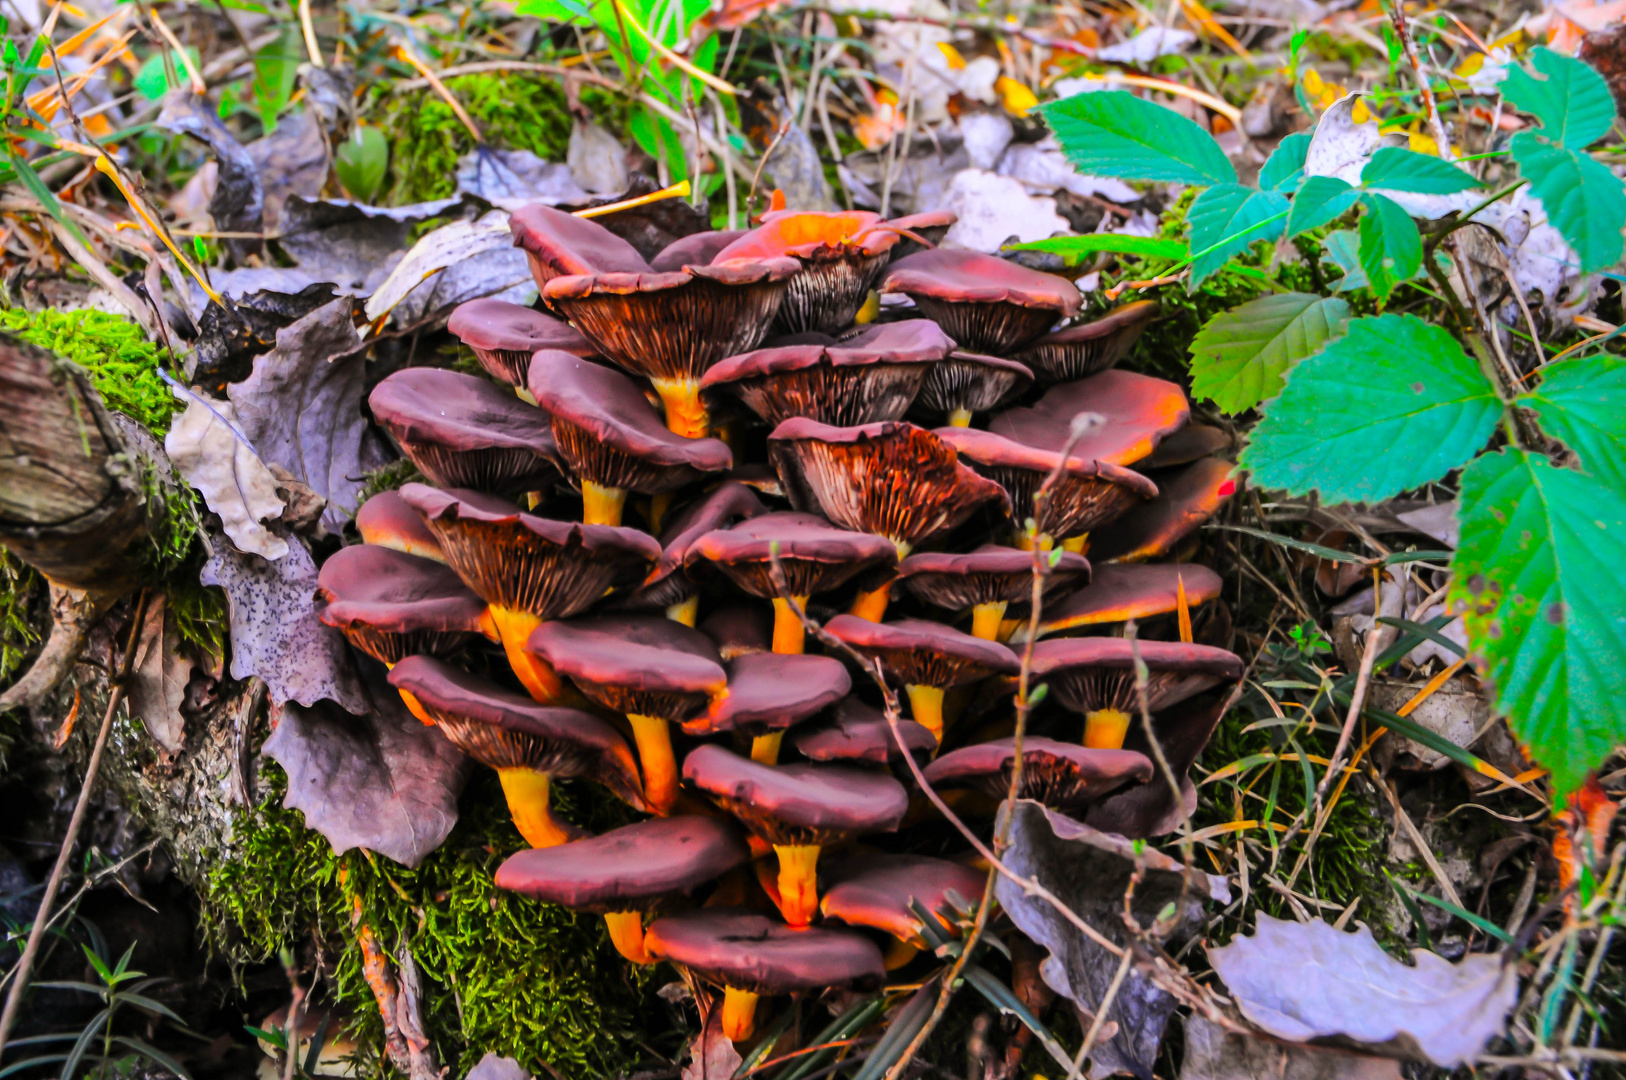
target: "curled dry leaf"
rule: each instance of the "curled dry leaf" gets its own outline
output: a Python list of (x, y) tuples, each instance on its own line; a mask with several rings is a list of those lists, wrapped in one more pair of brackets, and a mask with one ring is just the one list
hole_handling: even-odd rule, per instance
[(494, 1052), (487, 1052), (468, 1074), (465, 1080), (533, 1080), (532, 1076), (521, 1067), (514, 1059), (498, 1055)]
[(498, 274), (489, 292), (498, 292), (516, 282), (528, 282), (530, 278), (524, 253), (513, 246), (508, 213), (494, 209), (476, 221), (457, 221), (431, 231), (418, 240), (367, 300), (365, 309), (368, 320), (376, 320), (390, 311), (429, 277), (449, 268), (462, 266), (491, 252), (507, 253), (492, 269)]
[(503, 209), (511, 211), (529, 203), (540, 202), (551, 206), (584, 204), (592, 200), (592, 194), (577, 184), (570, 165), (545, 161), (531, 151), (522, 149), (503, 150), (482, 145), (459, 159), (456, 177), (458, 192), (475, 196)]
[(1428, 950), (1413, 950), (1414, 966), (1408, 967), (1386, 954), (1366, 927), (1347, 934), (1318, 919), (1305, 924), (1280, 920), (1260, 913), (1254, 937), (1237, 937), (1230, 945), (1207, 950), (1211, 962), (1245, 1016), (1269, 1034), (1293, 1041), (1335, 1037), (1383, 1054), (1428, 1061), (1448, 1069), (1471, 1059), (1502, 1029), (1503, 1019), (1517, 1000), (1517, 967), (1495, 955), (1471, 954), (1454, 965)]
[(257, 454), (249, 437), (241, 430), (232, 403), (177, 389), (175, 395), (188, 403), (165, 437), (165, 451), (183, 478), (203, 495), (208, 508), (221, 517), (226, 535), (238, 550), (278, 561), (288, 554), (289, 544), (266, 528), (261, 522), (278, 518), (284, 507), (276, 492), (277, 480)]
[(1344, 1050), (1278, 1042), (1271, 1039), (1231, 1033), (1195, 1014), (1185, 1022), (1185, 1054), (1179, 1080), (1402, 1080), (1398, 1061), (1359, 1054)]
[(185, 737), (185, 721), (180, 711), (193, 666), (192, 658), (184, 653), (175, 618), (161, 594), (149, 601), (144, 617), (128, 693), (130, 716), (141, 719), (149, 734), (166, 755), (173, 755), (183, 748)]
[(734, 1076), (743, 1060), (731, 1040), (723, 1034), (722, 1021), (723, 1010), (720, 996), (713, 999), (705, 1012), (702, 1030), (693, 1037), (688, 1047), (689, 1059), (681, 1073), (680, 1080), (727, 1080)]
[[(234, 136), (205, 99), (194, 94), (188, 85), (168, 91), (156, 124), (163, 129), (193, 136), (208, 145), (218, 164), (218, 175), (207, 208), (217, 230), (230, 232), (258, 232), (262, 227), (264, 196), (260, 173), (254, 157)], [(229, 245), (241, 257), (262, 247), (260, 241), (230, 240)]]

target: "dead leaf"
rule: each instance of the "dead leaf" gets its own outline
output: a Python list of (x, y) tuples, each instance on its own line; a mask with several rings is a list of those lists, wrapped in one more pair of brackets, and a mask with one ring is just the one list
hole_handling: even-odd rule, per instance
[(722, 1025), (723, 1010), (720, 996), (712, 999), (708, 1008), (704, 1010), (702, 1029), (689, 1041), (688, 1060), (681, 1073), (680, 1080), (727, 1080), (734, 1076), (743, 1060), (732, 1042), (723, 1034)]
[(177, 624), (162, 595), (157, 595), (148, 603), (137, 647), (137, 654), (127, 692), (131, 717), (141, 719), (149, 734), (166, 755), (177, 754), (185, 745), (185, 720), (180, 710), (193, 667), (192, 658), (183, 652)]
[(504, 210), (513, 211), (528, 203), (540, 202), (550, 206), (583, 205), (591, 201), (593, 194), (576, 184), (570, 164), (546, 162), (532, 151), (521, 149), (507, 150), (481, 145), (458, 160), (457, 192), (474, 196)]
[(1053, 235), (1071, 232), (1068, 222), (1057, 213), (1056, 202), (1052, 196), (1030, 195), (1019, 179), (975, 169), (965, 169), (955, 175), (948, 189), (945, 207), (959, 217), (944, 238), (948, 245), (985, 253), (997, 252), (1002, 244), (1013, 238), (1023, 242), (1045, 239)]
[(1342, 1050), (1282, 1042), (1228, 1032), (1195, 1014), (1185, 1021), (1185, 1054), (1179, 1080), (1402, 1080), (1397, 1061)]
[[(1471, 746), (1490, 717), (1490, 703), (1471, 680), (1459, 677), (1444, 684), (1411, 712), (1408, 719), (1463, 749)], [(1385, 772), (1391, 765), (1406, 769), (1431, 771), (1449, 767), (1453, 760), (1438, 752), (1391, 731), (1373, 750)], [(1374, 679), (1371, 689), (1371, 703), (1388, 712), (1396, 712), (1422, 688), (1421, 680), (1416, 684)]]
[(831, 210), (834, 206), (817, 147), (806, 131), (796, 122), (795, 115), (778, 86), (759, 77), (749, 92), (737, 98), (743, 130), (759, 151), (768, 154), (763, 170), (774, 186), (784, 192), (787, 206), (799, 210)]
[[(1123, 898), (1135, 866), (1134, 842), (1078, 823), (1029, 799), (1003, 804), (1001, 814), (1014, 814), (1005, 861), (1019, 876), (1036, 879), (1111, 941), (1122, 945), (1129, 939), (1122, 920)], [(1082, 934), (1052, 907), (1001, 876), (996, 886), (996, 897), (1017, 927), (1050, 953), (1040, 968), (1045, 983), (1088, 1013), (1102, 999), (1116, 972), (1118, 958)], [(1119, 1029), (1096, 1046), (1090, 1059), (1091, 1078), (1124, 1071), (1149, 1080), (1165, 1027), (1176, 1006), (1175, 1000), (1132, 967), (1107, 1016)], [(1140, 855), (1145, 874), (1134, 895), (1133, 909), (1142, 926), (1149, 925), (1166, 905), (1177, 902), (1182, 894), (1182, 865), (1149, 847)], [(1229, 900), (1224, 878), (1199, 874), (1198, 887), (1188, 895), (1175, 932), (1176, 940), (1191, 931), (1201, 920), (1206, 899)]]
[(232, 403), (177, 389), (176, 396), (188, 403), (165, 437), (165, 452), (185, 480), (202, 494), (209, 509), (221, 517), (226, 534), (238, 550), (278, 561), (288, 553), (289, 544), (260, 523), (280, 517), (284, 506), (276, 493), (276, 479), (256, 453), (252, 442), (239, 426)]
[(257, 169), (263, 194), (262, 230), (271, 235), (281, 228), (284, 204), (291, 194), (310, 199), (318, 198), (327, 179), (330, 164), (328, 146), (321, 123), (306, 110), (281, 116), (273, 133), (247, 144), (246, 149)]
[(1414, 967), (1407, 967), (1386, 954), (1364, 925), (1355, 933), (1343, 933), (1319, 918), (1307, 923), (1281, 921), (1260, 913), (1254, 937), (1238, 937), (1228, 946), (1208, 949), (1209, 959), (1245, 1016), (1268, 1033), (1292, 1041), (1334, 1037), (1385, 1055), (1426, 1059), (1446, 1069), (1470, 1060), (1502, 1029), (1503, 1019), (1517, 999), (1517, 967), (1496, 955), (1474, 954), (1453, 965), (1431, 951), (1413, 950)]
[[(219, 166), (214, 190), (207, 208), (217, 230), (232, 232), (260, 232), (263, 220), (264, 196), (259, 170), (253, 157), (224, 124), (205, 98), (194, 95), (188, 85), (167, 92), (156, 126), (195, 137), (208, 145)], [(263, 247), (261, 241), (229, 240), (225, 244), (239, 260)]]
[[(373, 292), (366, 302), (365, 313), (369, 321), (375, 321), (388, 312), (432, 275), (490, 252), (503, 251), (513, 253), (506, 262), (522, 276), (520, 280), (529, 280), (528, 266), (524, 252), (514, 247), (508, 212), (494, 209), (476, 221), (457, 221), (425, 233)], [(509, 279), (491, 290), (495, 292), (514, 283)]]
[[(463, 203), (463, 196), (392, 208), (378, 207), (342, 200), (308, 200), (293, 194), (286, 200), (280, 247), (297, 262), (304, 284), (326, 281), (356, 295), (365, 295), (384, 278), (405, 248), (413, 225), (448, 214)], [(284, 287), (278, 291), (295, 292), (299, 289)]]
[(1383, 145), (1405, 145), (1404, 136), (1397, 139), (1381, 136), (1376, 118), (1358, 124), (1352, 115), (1361, 94), (1351, 93), (1340, 98), (1325, 110), (1316, 125), (1306, 152), (1304, 176), (1334, 176), (1354, 186), (1361, 184), (1360, 173), (1376, 148)]
[[(696, 233), (711, 230), (710, 215), (695, 208), (686, 198), (665, 198), (649, 204), (632, 207), (597, 217), (593, 220), (628, 242), (647, 260), (651, 260), (662, 250), (678, 239)], [(593, 200), (598, 204), (626, 200), (655, 192), (659, 188), (654, 180), (640, 173), (631, 174), (627, 190), (611, 198)]]
[(300, 285), (292, 292), (259, 287), (267, 283), (282, 284), (284, 268), (249, 268), (215, 275), (214, 287), (235, 301), (231, 312), (210, 301), (199, 320), (199, 337), (195, 344), (195, 362), (188, 377), (215, 394), (224, 393), (226, 384), (241, 381), (251, 372), (253, 358), (273, 347), (277, 331), (335, 299), (334, 287), (328, 283)]
[(578, 118), (574, 120), (567, 150), (567, 162), (571, 177), (577, 185), (594, 195), (610, 195), (620, 192), (627, 186), (629, 175), (626, 163), (626, 149), (615, 136), (594, 122)]
[(533, 1080), (532, 1076), (527, 1072), (513, 1059), (499, 1055), (494, 1052), (487, 1052), (467, 1075), (465, 1080)]

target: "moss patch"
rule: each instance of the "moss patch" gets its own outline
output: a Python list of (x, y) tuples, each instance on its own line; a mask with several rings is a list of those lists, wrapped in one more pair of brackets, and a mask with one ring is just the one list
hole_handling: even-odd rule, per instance
[(167, 432), (172, 418), (182, 407), (158, 373), (169, 361), (169, 352), (150, 344), (137, 324), (121, 316), (89, 310), (28, 312), (20, 309), (0, 310), (0, 327), (23, 340), (49, 350), (82, 366), (109, 408), (119, 411), (146, 426), (161, 439)]

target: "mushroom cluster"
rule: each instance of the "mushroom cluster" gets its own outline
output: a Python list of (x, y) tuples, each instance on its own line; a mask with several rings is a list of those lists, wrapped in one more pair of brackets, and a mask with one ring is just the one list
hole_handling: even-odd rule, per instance
[[(536, 205), (512, 216), (542, 296), (537, 310), (482, 299), (462, 306), (450, 325), (492, 378), (418, 366), (389, 375), (371, 394), (372, 413), (427, 480), (372, 498), (356, 517), (363, 543), (340, 550), (320, 571), (325, 620), (382, 663), (412, 713), (499, 775), (515, 824), (530, 847), (501, 865), (499, 887), (605, 918), (611, 942), (633, 964), (673, 963), (693, 984), (721, 989), (725, 1036), (747, 1039), (771, 996), (878, 986), (924, 944), (922, 917), (950, 932), (986, 877), (972, 857), (912, 851), (911, 830), (934, 827), (914, 777), (949, 790), (974, 822), (1008, 792), (1015, 758), (1013, 694), (1030, 637), (1032, 677), (1051, 687), (1025, 741), (1019, 794), (1137, 839), (1172, 829), (1190, 808), (1154, 772), (1143, 711), (1170, 766), (1183, 777), (1219, 719), (1214, 688), (1241, 675), (1236, 655), (1192, 640), (1190, 611), (1218, 598), (1218, 576), (1188, 559), (1196, 530), (1235, 491), (1223, 433), (1191, 423), (1186, 396), (1176, 384), (1113, 368), (1156, 310), (1139, 302), (1081, 321), (1082, 296), (1070, 280), (993, 257), (933, 247), (953, 217), (774, 211), (748, 232), (690, 235), (649, 260), (598, 223)], [(549, 805), (557, 781), (593, 781), (644, 817), (590, 837)], [(876, 669), (905, 696), (908, 717), (884, 714)]]

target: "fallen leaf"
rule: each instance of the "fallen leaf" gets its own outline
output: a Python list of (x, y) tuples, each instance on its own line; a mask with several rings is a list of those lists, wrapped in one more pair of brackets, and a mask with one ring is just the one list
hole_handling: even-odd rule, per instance
[(1125, 41), (1098, 49), (1095, 56), (1099, 61), (1144, 66), (1162, 56), (1174, 54), (1182, 51), (1196, 40), (1196, 35), (1191, 31), (1160, 27), (1152, 27), (1141, 31)]
[(1271, 1039), (1231, 1033), (1195, 1014), (1185, 1021), (1185, 1054), (1179, 1080), (1402, 1080), (1398, 1061), (1350, 1052), (1345, 1050), (1279, 1042)]
[(779, 86), (759, 77), (748, 93), (737, 98), (743, 130), (759, 152), (768, 154), (762, 168), (774, 187), (784, 192), (787, 206), (797, 210), (820, 211), (833, 209), (834, 205), (817, 148), (805, 129), (799, 125)]
[(693, 1037), (688, 1046), (689, 1059), (681, 1073), (680, 1080), (727, 1080), (734, 1076), (743, 1060), (731, 1040), (723, 1034), (722, 1025), (723, 1008), (720, 995), (713, 999), (703, 1018), (702, 1030)]
[[(208, 145), (218, 164), (218, 173), (208, 207), (215, 229), (232, 232), (260, 232), (263, 223), (264, 195), (259, 170), (253, 156), (226, 127), (206, 100), (193, 93), (188, 85), (167, 92), (163, 100), (163, 107), (155, 123), (159, 127), (196, 138)], [(227, 246), (239, 260), (263, 246), (261, 241), (227, 240)]]
[(1457, 503), (1454, 499), (1442, 503), (1429, 505), (1413, 510), (1400, 512), (1395, 515), (1398, 520), (1409, 527), (1437, 541), (1447, 548), (1454, 550), (1459, 543), (1460, 527), (1457, 518)]
[[(709, 214), (697, 209), (685, 198), (664, 198), (654, 202), (602, 215), (592, 219), (632, 245), (646, 261), (654, 258), (660, 251), (682, 237), (712, 229)], [(611, 198), (594, 200), (595, 204), (624, 201), (658, 191), (657, 182), (640, 173), (633, 173), (625, 191)]]
[(165, 439), (165, 452), (186, 481), (201, 492), (209, 509), (221, 517), (226, 534), (238, 550), (280, 561), (289, 551), (288, 543), (265, 528), (260, 522), (279, 518), (284, 506), (276, 494), (276, 479), (256, 453), (253, 444), (238, 423), (232, 403), (177, 389), (175, 395), (189, 404), (175, 420)]
[(626, 187), (629, 177), (626, 161), (626, 149), (614, 135), (596, 123), (578, 117), (573, 123), (567, 150), (567, 162), (571, 177), (581, 188), (595, 195), (610, 195), (620, 192)]
[(1357, 93), (1342, 96), (1324, 111), (1317, 123), (1305, 156), (1304, 177), (1333, 176), (1357, 187), (1361, 182), (1361, 172), (1374, 151), (1381, 145), (1404, 145), (1403, 138), (1384, 137), (1380, 134), (1378, 122), (1357, 123), (1352, 115), (1361, 95)]
[(257, 170), (263, 194), (262, 230), (269, 235), (280, 230), (285, 202), (293, 194), (310, 200), (319, 197), (329, 171), (329, 150), (322, 126), (309, 112), (303, 111), (281, 116), (273, 133), (247, 144), (246, 149)]
[(1472, 1059), (1503, 1027), (1503, 1018), (1517, 1000), (1517, 967), (1494, 954), (1471, 954), (1454, 965), (1428, 950), (1413, 949), (1414, 966), (1408, 967), (1384, 952), (1366, 926), (1347, 934), (1318, 919), (1304, 924), (1280, 920), (1260, 913), (1254, 937), (1236, 937), (1229, 946), (1207, 949), (1210, 960), (1245, 1016), (1268, 1033), (1295, 1042), (1336, 1036), (1376, 1052), (1410, 1059), (1423, 1058), (1446, 1069)]
[[(512, 252), (517, 257), (509, 260), (528, 281), (529, 273), (524, 252), (514, 247), (508, 212), (494, 209), (476, 221), (457, 221), (433, 230), (421, 237), (373, 292), (366, 302), (365, 311), (368, 321), (375, 321), (391, 310), (430, 276), (491, 252), (502, 251)], [(513, 282), (504, 282), (502, 289)]]
[(195, 364), (188, 377), (216, 393), (224, 393), (226, 384), (243, 380), (251, 372), (253, 358), (274, 346), (277, 331), (333, 300), (336, 292), (330, 283), (299, 285), (291, 294), (276, 287), (284, 281), (285, 268), (249, 268), (215, 275), (214, 287), (235, 301), (231, 312), (209, 301), (199, 321), (199, 337), (195, 344)]
[(176, 754), (183, 748), (185, 739), (185, 720), (180, 711), (193, 667), (192, 658), (183, 653), (177, 623), (162, 595), (156, 595), (148, 604), (137, 646), (137, 654), (127, 691), (131, 718), (141, 719), (149, 734), (167, 756)]
[(1055, 198), (1031, 195), (1017, 178), (974, 169), (965, 169), (955, 175), (948, 189), (945, 207), (959, 217), (945, 236), (944, 244), (985, 253), (995, 252), (1005, 242), (1013, 238), (1023, 242), (1045, 239), (1057, 233), (1071, 232), (1069, 223), (1057, 213)]
[(286, 200), (280, 246), (296, 263), (305, 284), (326, 281), (356, 295), (365, 295), (384, 278), (406, 246), (412, 227), (425, 221), (446, 215), (463, 203), (463, 196), (391, 208), (379, 207), (341, 200), (308, 200), (294, 194)]
[(465, 1080), (533, 1080), (532, 1076), (527, 1072), (513, 1059), (499, 1055), (494, 1052), (487, 1052), (467, 1075)]
[[(1490, 720), (1490, 705), (1473, 680), (1463, 677), (1446, 683), (1426, 699), (1407, 716), (1409, 720), (1460, 747), (1467, 748), (1473, 744), (1481, 729)], [(1430, 771), (1449, 767), (1453, 760), (1421, 744), (1392, 732), (1374, 747), (1376, 759), (1385, 771), (1396, 765), (1404, 769)], [(1398, 712), (1421, 688), (1421, 684), (1373, 680), (1369, 697), (1373, 705), (1388, 712)]]
[[(949, 186), (959, 172), (971, 166), (970, 156), (961, 140), (943, 141), (921, 139), (910, 143), (908, 155), (891, 165), (890, 214), (897, 215), (943, 209), (947, 206)], [(858, 207), (878, 209), (889, 167), (885, 149), (848, 154), (837, 169)]]
[(456, 176), (458, 192), (474, 196), (502, 209), (512, 211), (528, 203), (539, 202), (552, 206), (587, 204), (593, 196), (576, 183), (569, 164), (546, 162), (533, 152), (522, 149), (506, 150), (480, 146), (459, 159)]

